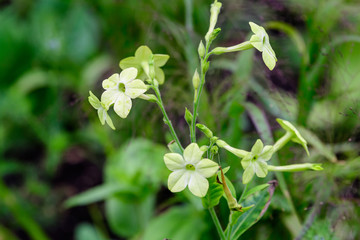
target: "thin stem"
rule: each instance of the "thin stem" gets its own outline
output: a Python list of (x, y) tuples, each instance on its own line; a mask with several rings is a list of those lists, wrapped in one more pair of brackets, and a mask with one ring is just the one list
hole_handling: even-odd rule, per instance
[(214, 208), (209, 208), (209, 211), (213, 221), (216, 227), (218, 233), (221, 240), (226, 240), (226, 237), (223, 231), (218, 218), (215, 212)]
[(238, 202), (241, 203), (248, 189), (249, 184), (248, 182), (245, 186), (245, 187), (240, 197)]
[(152, 88), (154, 91), (158, 99), (157, 103), (161, 110), (166, 121), (165, 123), (167, 124), (170, 130), (170, 132), (173, 138), (176, 142), (179, 147), (182, 153), (183, 151), (184, 150), (176, 133), (171, 121), (168, 116), (165, 109), (164, 105), (162, 101), (161, 95), (159, 90), (158, 87), (152, 86)]
[(207, 71), (208, 70), (204, 71), (204, 64), (206, 64), (210, 54), (208, 54), (208, 53), (210, 45), (207, 41), (206, 46), (205, 56), (202, 60), (201, 58), (201, 64), (200, 85), (197, 91), (198, 91), (198, 94), (195, 94), (196, 98), (195, 100), (194, 98), (193, 112), (193, 116), (192, 127), (190, 131), (191, 138), (191, 142), (196, 142), (196, 120), (198, 112), (198, 108), (200, 100), (203, 87), (205, 83), (205, 76)]

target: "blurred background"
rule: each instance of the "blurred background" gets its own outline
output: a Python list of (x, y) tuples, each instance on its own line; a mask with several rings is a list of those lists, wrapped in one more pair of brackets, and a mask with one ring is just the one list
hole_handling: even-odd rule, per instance
[[(116, 131), (100, 124), (96, 112), (87, 101), (89, 89), (99, 97), (102, 91), (101, 81), (120, 70), (118, 64), (121, 59), (133, 55), (138, 46), (147, 45), (156, 53), (170, 54), (171, 58), (165, 67), (166, 80), (161, 90), (167, 110), (184, 145), (189, 143), (189, 132), (183, 116), (186, 107), (192, 109), (192, 93), (191, 77), (198, 64), (197, 45), (208, 30), (210, 0), (0, 0), (0, 239), (9, 240), (77, 239), (81, 240), (130, 239), (216, 239), (216, 231), (209, 215), (199, 204), (198, 199), (181, 204), (186, 193), (174, 195), (166, 189), (167, 170), (162, 159), (167, 144), (171, 139), (162, 121), (162, 115), (155, 105), (141, 100), (136, 100), (128, 118), (122, 121), (110, 110)], [(304, 162), (322, 162), (325, 170), (321, 172), (308, 172), (282, 175), (286, 183), (276, 190), (269, 209), (263, 218), (243, 238), (252, 239), (360, 239), (360, 160), (359, 156), (360, 140), (360, 3), (356, 0), (224, 0), (218, 24), (223, 30), (213, 46), (230, 46), (249, 39), (249, 21), (265, 26), (278, 59), (276, 68), (271, 72), (263, 64), (260, 53), (251, 50), (211, 58), (211, 65), (198, 119), (234, 147), (249, 149), (259, 135), (267, 145), (283, 134), (274, 118), (279, 117), (297, 123), (302, 134), (308, 140), (311, 156), (307, 157), (303, 150), (293, 143), (286, 147), (274, 161), (280, 165)], [(242, 189), (240, 163), (234, 156), (221, 152), (221, 161), (232, 166), (229, 176), (239, 193)], [(226, 224), (227, 204), (222, 201), (217, 211)]]

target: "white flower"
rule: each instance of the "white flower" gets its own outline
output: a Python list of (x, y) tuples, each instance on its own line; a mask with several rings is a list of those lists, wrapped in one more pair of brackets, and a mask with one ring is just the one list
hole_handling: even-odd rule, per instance
[(183, 156), (177, 153), (169, 153), (164, 155), (164, 161), (166, 165), (169, 170), (174, 171), (169, 175), (168, 182), (168, 188), (173, 192), (179, 192), (183, 190), (188, 186), (190, 191), (196, 196), (200, 197), (204, 197), (207, 192), (209, 187), (209, 183), (207, 179), (215, 174), (219, 167), (217, 163), (209, 159), (201, 159), (204, 152), (200, 150), (200, 149), (196, 143), (192, 143), (186, 147), (184, 151)]
[(276, 63), (277, 60), (276, 55), (271, 46), (269, 41), (269, 37), (264, 28), (252, 22), (248, 22), (254, 35), (251, 37), (250, 42), (255, 48), (261, 52), (262, 52), (262, 56), (263, 60), (267, 67), (271, 70), (275, 67)]
[(106, 122), (114, 131), (115, 129), (115, 128), (111, 119), (107, 112), (108, 111), (108, 107), (106, 105), (99, 101), (99, 100), (90, 90), (89, 92), (90, 96), (88, 98), (89, 101), (92, 106), (97, 110), (98, 110), (98, 116), (103, 126), (105, 123)]
[(147, 87), (144, 82), (136, 78), (138, 71), (136, 68), (132, 67), (124, 70), (120, 74), (114, 74), (107, 79), (103, 81), (102, 86), (106, 90), (101, 97), (101, 101), (107, 106), (114, 104), (114, 111), (122, 118), (126, 118), (129, 113), (132, 106), (132, 102), (131, 99), (137, 98), (142, 94), (147, 91)]
[(255, 173), (259, 177), (263, 178), (267, 176), (268, 170), (268, 166), (266, 162), (270, 160), (274, 152), (274, 150), (273, 146), (266, 145), (265, 147), (260, 139), (258, 139), (252, 148), (250, 153), (249, 153), (242, 159), (241, 163), (243, 167), (245, 170), (243, 174), (243, 183), (246, 184), (250, 182)]

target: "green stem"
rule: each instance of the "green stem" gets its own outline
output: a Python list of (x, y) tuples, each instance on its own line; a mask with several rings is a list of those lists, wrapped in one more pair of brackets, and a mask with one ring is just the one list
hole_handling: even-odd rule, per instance
[(152, 88), (154, 91), (158, 99), (157, 103), (161, 110), (166, 121), (165, 123), (167, 124), (170, 130), (170, 132), (173, 138), (176, 142), (179, 147), (182, 153), (183, 151), (184, 150), (176, 133), (171, 121), (168, 116), (165, 109), (164, 105), (162, 101), (161, 95), (158, 87), (152, 86)]
[(209, 208), (209, 211), (213, 221), (216, 227), (218, 233), (221, 240), (226, 240), (226, 237), (222, 229), (221, 225), (217, 216), (215, 212), (214, 208)]
[(200, 85), (197, 91), (199, 92), (196, 94), (195, 95), (193, 107), (193, 115), (192, 126), (190, 130), (191, 140), (191, 142), (196, 142), (196, 120), (198, 112), (198, 109), (200, 101), (201, 95), (205, 82), (205, 76), (207, 71), (208, 70), (204, 71), (204, 64), (207, 64), (207, 61), (210, 55), (208, 53), (210, 45), (207, 41), (206, 46), (205, 56), (202, 60), (201, 58), (201, 68), (200, 81)]

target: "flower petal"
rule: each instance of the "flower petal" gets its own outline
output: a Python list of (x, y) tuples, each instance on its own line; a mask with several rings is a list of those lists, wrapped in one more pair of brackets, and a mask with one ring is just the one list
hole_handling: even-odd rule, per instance
[(201, 174), (203, 177), (208, 178), (214, 175), (219, 168), (219, 165), (215, 162), (209, 159), (203, 159), (197, 164), (196, 164), (195, 168), (197, 173)]
[(102, 125), (106, 124), (105, 123), (106, 116), (107, 114), (105, 109), (101, 107), (101, 108), (98, 109), (98, 116)]
[(260, 26), (252, 22), (249, 22), (249, 24), (253, 33), (256, 34), (262, 31), (263, 29), (265, 29)]
[(262, 178), (266, 177), (266, 176), (268, 172), (268, 167), (266, 162), (262, 161), (257, 161), (254, 163), (255, 169), (255, 171), (257, 176)]
[(147, 62), (151, 59), (152, 53), (152, 52), (149, 47), (142, 45), (144, 46), (141, 46), (136, 50), (135, 55), (136, 59), (141, 63), (143, 61)]
[(106, 89), (112, 88), (116, 87), (120, 80), (119, 75), (119, 74), (115, 73), (117, 74), (114, 74), (107, 79), (105, 79), (102, 83), (103, 88)]
[(115, 128), (111, 119), (109, 115), (107, 114), (109, 113), (106, 113), (106, 117), (105, 120), (109, 127), (113, 129), (114, 130), (116, 130), (116, 128)]
[(131, 98), (127, 96), (123, 93), (119, 92), (121, 94), (119, 94), (117, 99), (114, 105), (114, 111), (122, 118), (126, 118), (129, 113), (132, 106)]
[(259, 155), (262, 152), (263, 148), (263, 144), (261, 140), (259, 139), (258, 139), (253, 146), (251, 150), (251, 153), (255, 155)]
[(168, 60), (170, 56), (165, 54), (154, 54), (154, 65), (157, 67), (161, 67), (165, 65)]
[(267, 145), (263, 148), (263, 150), (260, 156), (262, 160), (266, 161), (270, 160), (274, 152), (274, 150), (273, 146)]
[(135, 79), (138, 73), (138, 70), (136, 68), (132, 67), (128, 68), (124, 70), (120, 73), (120, 82), (124, 83), (125, 84)]
[(181, 155), (177, 153), (168, 153), (164, 155), (164, 161), (166, 165), (169, 170), (174, 171), (182, 169), (184, 169), (186, 163), (185, 162), (185, 161)]
[(275, 54), (271, 48), (271, 47), (269, 48), (270, 45), (265, 45), (263, 49), (262, 56), (264, 62), (267, 67), (271, 70), (273, 70), (276, 64), (277, 59), (276, 58)]
[(252, 164), (248, 166), (245, 170), (243, 174), (242, 180), (243, 178), (243, 184), (245, 184), (249, 183), (252, 178), (253, 178), (254, 174), (254, 168)]
[(133, 98), (135, 98), (139, 96), (147, 91), (147, 87), (144, 83), (143, 81), (136, 79), (130, 82), (125, 85), (125, 94), (130, 97)]
[(162, 84), (164, 83), (165, 77), (164, 73), (162, 69), (158, 67), (155, 67), (155, 79), (159, 82), (157, 83)]
[(169, 175), (168, 182), (168, 187), (170, 191), (175, 192), (179, 192), (185, 189), (185, 188), (188, 184), (190, 176), (190, 172), (185, 170), (178, 170), (173, 172)]
[(263, 39), (260, 37), (256, 35), (252, 35), (250, 39), (250, 43), (259, 51), (262, 52), (263, 50)]
[(120, 92), (117, 90), (111, 89), (113, 90), (108, 90), (104, 92), (103, 93), (101, 97), (101, 101), (104, 105), (108, 107), (109, 106), (115, 102), (119, 96)]
[(90, 91), (89, 92), (90, 96), (88, 98), (89, 103), (96, 109), (99, 109), (101, 106), (100, 100)]
[(183, 154), (184, 158), (187, 163), (190, 163), (195, 165), (196, 163), (200, 162), (202, 156), (204, 152), (200, 150), (200, 149), (196, 143), (192, 143), (186, 147)]
[(197, 172), (193, 172), (192, 174), (191, 172), (189, 183), (189, 190), (196, 196), (200, 197), (204, 197), (205, 196), (207, 192), (209, 187), (209, 183), (207, 179), (198, 173)]
[(133, 56), (126, 58), (120, 61), (119, 65), (122, 70), (123, 68), (123, 70), (131, 67), (140, 68), (140, 64), (138, 60)]
[(253, 155), (251, 152), (247, 154), (241, 161), (242, 167), (245, 169), (249, 166), (253, 157)]

